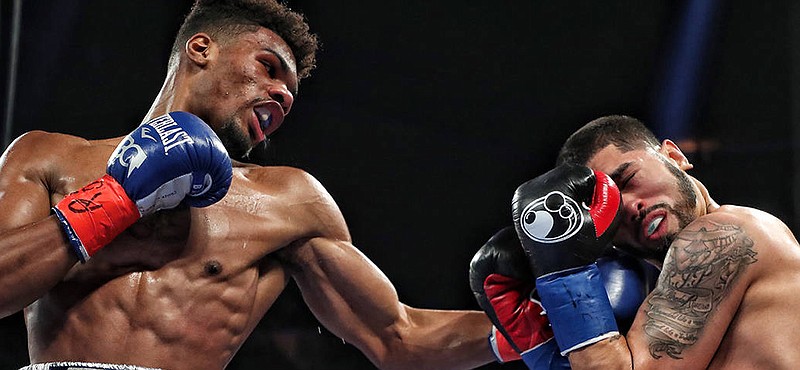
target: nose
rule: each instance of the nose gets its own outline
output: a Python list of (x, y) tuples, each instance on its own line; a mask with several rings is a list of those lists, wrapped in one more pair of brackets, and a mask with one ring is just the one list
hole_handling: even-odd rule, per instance
[(292, 93), (288, 89), (285, 85), (281, 84), (282, 85), (275, 85), (271, 86), (268, 90), (268, 94), (272, 99), (280, 104), (283, 109), (284, 115), (288, 114), (292, 106), (294, 98)]
[(631, 222), (635, 222), (640, 215), (641, 210), (644, 209), (644, 205), (641, 199), (628, 194), (622, 194), (623, 208), (625, 213), (624, 217), (625, 221)]

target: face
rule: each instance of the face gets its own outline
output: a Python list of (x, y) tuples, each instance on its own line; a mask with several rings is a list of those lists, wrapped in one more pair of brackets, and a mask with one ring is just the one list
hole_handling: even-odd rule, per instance
[(666, 142), (660, 149), (642, 149), (625, 152), (620, 151), (616, 146), (610, 145), (600, 151), (586, 164), (590, 167), (609, 174), (621, 190), (623, 205), (622, 220), (613, 241), (615, 245), (643, 258), (662, 261), (670, 245), (678, 233), (701, 214), (698, 199), (698, 191), (692, 179), (683, 171), (691, 167), (681, 152), (670, 142)]
[[(193, 37), (187, 44), (187, 55), (193, 60), (202, 64), (192, 83), (190, 110), (208, 122), (220, 137), (232, 158), (246, 161), (253, 150), (265, 150), (267, 138), (278, 129), (291, 109), (298, 86), (295, 60), (289, 47), (276, 33), (260, 27), (257, 32), (247, 32), (221, 42), (207, 41), (209, 45), (202, 45), (203, 41)], [(199, 44), (193, 45), (193, 40)]]

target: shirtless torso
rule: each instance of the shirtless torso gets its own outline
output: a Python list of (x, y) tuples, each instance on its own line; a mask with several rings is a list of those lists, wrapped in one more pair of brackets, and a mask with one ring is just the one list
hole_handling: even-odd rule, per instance
[[(104, 174), (107, 160), (122, 138), (91, 141), (67, 135), (31, 131), (16, 140), (5, 152), (0, 163), (0, 240), (0, 312), (0, 318), (25, 309), (31, 362), (72, 361), (119, 363), (174, 370), (223, 369), (291, 279), (296, 283), (307, 306), (324, 327), (358, 349), (378, 367), (388, 369), (471, 369), (495, 359), (486, 339), (492, 325), (481, 311), (446, 311), (412, 308), (401, 303), (389, 279), (352, 244), (344, 218), (330, 195), (312, 176), (296, 168), (234, 165), (232, 185), (224, 199), (206, 208), (178, 208), (144, 217), (125, 230), (84, 264), (78, 263), (50, 206)], [(174, 111), (188, 112), (201, 119), (217, 134), (231, 159), (244, 160), (279, 127), (291, 109), (302, 77), (306, 77), (315, 64), (316, 40), (302, 17), (279, 2), (196, 1), (178, 32), (163, 84), (143, 122)]]
[[(325, 326), (359, 348), (378, 365), (389, 358), (427, 357), (433, 367), (478, 365), (490, 358), (484, 343), (489, 324), (480, 312), (415, 310), (399, 303), (394, 289), (383, 274), (351, 244), (348, 229), (335, 203), (318, 182), (301, 170), (285, 167), (240, 166), (234, 166), (233, 182), (225, 199), (209, 207), (164, 211), (138, 221), (85, 264), (76, 264), (52, 289), (25, 309), (32, 363), (65, 360), (132, 364), (169, 369), (221, 369), (226, 365), (293, 276), (312, 311)], [(19, 139), (8, 152), (0, 172), (0, 208), (20, 210), (14, 217), (0, 218), (2, 232), (47, 217), (50, 206), (67, 194), (103, 174), (107, 159), (120, 139), (90, 141), (66, 135), (32, 132)], [(388, 356), (391, 351), (403, 351), (410, 342), (416, 347), (400, 356)], [(461, 335), (437, 329), (459, 324)], [(434, 314), (437, 322), (431, 328), (409, 331), (408, 327), (425, 328)], [(448, 358), (449, 349), (465, 362)]]
[(800, 353), (793, 349), (800, 341), (800, 322), (794, 319), (800, 298), (790, 292), (800, 291), (800, 247), (789, 229), (778, 219), (764, 212), (750, 208), (726, 205), (696, 220), (685, 229), (671, 247), (656, 289), (645, 302), (627, 339), (636, 359), (635, 368), (647, 368), (653, 365), (705, 368), (704, 363), (711, 369), (793, 369), (800, 363)]

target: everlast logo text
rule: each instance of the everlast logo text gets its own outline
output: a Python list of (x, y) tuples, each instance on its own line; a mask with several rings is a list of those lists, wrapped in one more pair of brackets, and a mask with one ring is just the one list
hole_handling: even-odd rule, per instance
[(161, 139), (164, 146), (164, 153), (167, 154), (169, 150), (181, 144), (188, 143), (194, 143), (191, 137), (181, 128), (177, 124), (169, 115), (165, 115), (149, 123), (149, 125), (155, 129)]

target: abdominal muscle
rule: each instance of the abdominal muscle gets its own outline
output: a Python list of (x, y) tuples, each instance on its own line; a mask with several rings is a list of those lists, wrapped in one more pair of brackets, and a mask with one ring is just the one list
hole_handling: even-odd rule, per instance
[(128, 364), (174, 370), (187, 369), (223, 369), (286, 285), (288, 279), (281, 265), (267, 254), (280, 247), (275, 241), (255, 239), (251, 215), (237, 208), (241, 202), (233, 187), (228, 197), (217, 205), (203, 209), (163, 212), (138, 223), (121, 235), (84, 265), (77, 265), (59, 285), (25, 310), (31, 362), (78, 361)]

